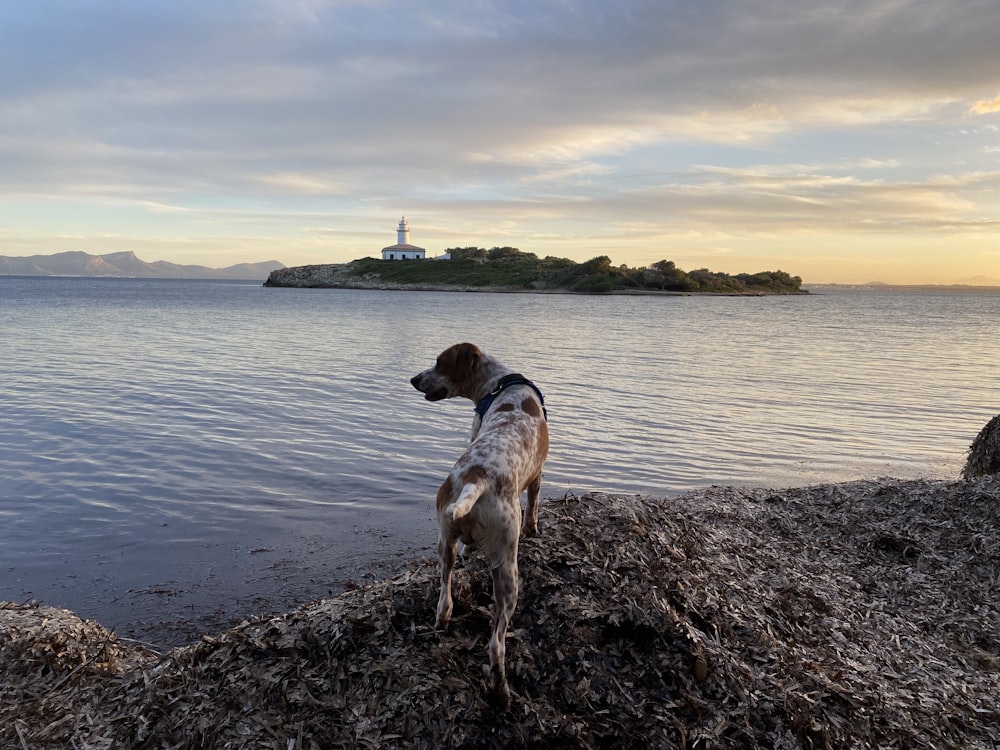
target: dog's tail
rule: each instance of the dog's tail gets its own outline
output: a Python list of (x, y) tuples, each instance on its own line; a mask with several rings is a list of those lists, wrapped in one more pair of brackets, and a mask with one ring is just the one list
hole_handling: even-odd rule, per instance
[(468, 514), (485, 491), (487, 486), (485, 483), (471, 482), (464, 485), (458, 496), (448, 507), (445, 512), (454, 520), (460, 519)]

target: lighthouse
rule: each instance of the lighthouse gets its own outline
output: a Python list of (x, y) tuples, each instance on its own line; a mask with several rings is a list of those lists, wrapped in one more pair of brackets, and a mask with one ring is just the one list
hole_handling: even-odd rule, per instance
[(397, 229), (397, 244), (382, 248), (382, 260), (388, 260), (426, 259), (426, 252), (424, 248), (418, 247), (409, 243), (409, 227), (404, 216), (400, 220)]

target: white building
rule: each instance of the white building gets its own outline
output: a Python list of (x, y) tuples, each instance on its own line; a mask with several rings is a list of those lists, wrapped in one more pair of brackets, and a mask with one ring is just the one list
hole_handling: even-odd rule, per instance
[(409, 229), (404, 216), (400, 221), (397, 230), (397, 244), (382, 248), (382, 260), (426, 259), (426, 249), (409, 244)]

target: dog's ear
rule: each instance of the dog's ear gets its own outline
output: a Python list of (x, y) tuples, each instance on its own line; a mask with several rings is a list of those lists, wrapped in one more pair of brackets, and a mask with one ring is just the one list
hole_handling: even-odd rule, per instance
[(482, 352), (476, 345), (469, 343), (458, 344), (457, 358), (456, 359), (459, 372), (470, 373), (482, 356)]

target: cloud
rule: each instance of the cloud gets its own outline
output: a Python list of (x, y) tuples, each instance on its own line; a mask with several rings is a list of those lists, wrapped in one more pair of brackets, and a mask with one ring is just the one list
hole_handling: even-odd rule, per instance
[(348, 187), (321, 175), (310, 174), (302, 171), (261, 175), (255, 178), (262, 184), (268, 187), (286, 192), (326, 196), (337, 195), (345, 195), (349, 193)]
[(717, 3), (574, 0), (448, 0), (422, 5), (393, 0), (179, 0), (169, 3), (41, 0), (0, 6), (0, 193), (21, 232), (28, 232), (26, 215), (47, 211), (53, 225), (76, 222), (96, 200), (159, 217), (156, 231), (198, 235), (207, 221), (234, 222), (231, 234), (240, 237), (254, 220), (285, 236), (316, 235), (302, 226), (341, 226), (336, 239), (359, 238), (399, 210), (421, 211), (424, 229), (443, 241), (491, 243), (482, 234), (554, 244), (573, 237), (580, 247), (673, 236), (720, 248), (732, 233), (945, 227), (997, 218), (984, 192), (998, 189), (992, 176), (970, 187), (974, 170), (990, 175), (996, 130), (969, 127), (968, 116), (1000, 112), (1000, 44), (1000, 3), (966, 0), (960, 11), (932, 0), (850, 0), (834, 5), (775, 0)]
[(996, 112), (1000, 112), (1000, 95), (999, 95), (990, 99), (982, 99), (975, 102), (970, 109), (970, 112), (975, 115), (982, 115)]

